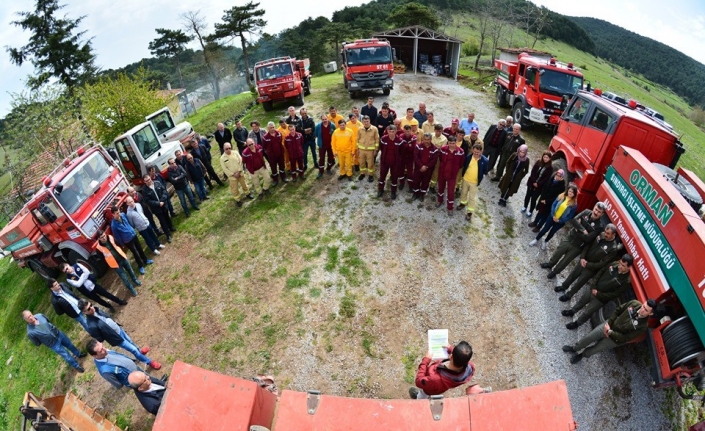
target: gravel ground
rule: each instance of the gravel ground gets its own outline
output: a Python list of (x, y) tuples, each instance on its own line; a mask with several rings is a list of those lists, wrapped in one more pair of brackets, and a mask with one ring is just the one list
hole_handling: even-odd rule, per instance
[[(425, 335), (428, 328), (449, 328), (452, 342), (467, 339), (474, 346), (477, 371), (475, 381), (498, 390), (529, 386), (559, 379), (566, 380), (574, 417), (583, 430), (666, 430), (674, 428), (664, 412), (677, 408), (667, 403), (666, 391), (650, 389), (646, 344), (609, 351), (572, 366), (560, 346), (573, 343), (591, 330), (588, 324), (572, 332), (563, 327), (569, 320), (559, 314), (563, 308), (552, 288), (562, 280), (548, 280), (538, 264), (546, 259), (562, 237), (554, 238), (545, 252), (527, 246), (533, 235), (520, 211), (525, 186), (509, 202), (506, 208), (497, 207), (498, 191), (495, 183), (483, 181), (479, 193), (480, 207), (471, 224), (466, 223), (460, 211), (450, 218), (444, 209), (435, 209), (431, 198), (424, 204), (411, 201), (406, 189), (396, 201), (374, 199), (376, 183), (339, 184), (331, 179), (322, 191), (323, 212), (332, 214), (330, 227), (342, 230), (344, 234), (357, 233), (362, 239), (361, 255), (372, 268), (371, 282), (364, 289), (364, 297), (379, 299), (363, 301), (358, 314), (374, 313), (381, 310), (392, 315), (379, 317), (372, 331), (379, 347), (379, 357), (362, 360), (351, 354), (333, 352), (323, 364), (311, 354), (291, 377), (291, 389), (310, 390), (310, 373), (315, 370), (327, 376), (346, 368), (338, 383), (331, 381), (326, 393), (346, 395), (346, 383), (352, 379), (363, 386), (362, 395), (404, 397), (408, 385), (393, 383), (403, 371), (398, 359), (402, 352), (411, 349), (418, 353), (417, 360), (423, 354)], [(453, 117), (463, 117), (471, 109), (481, 127), (481, 137), (486, 129), (509, 112), (496, 109), (490, 93), (484, 94), (463, 87), (452, 80), (423, 76), (397, 75), (397, 85), (388, 101), (399, 114), (423, 101), (441, 123), (447, 125)], [(544, 131), (525, 132), (533, 163), (551, 136)], [(304, 337), (299, 345), (292, 345), (287, 355), (301, 355), (313, 340)], [(315, 281), (332, 283), (331, 275), (320, 270), (312, 275)], [(333, 307), (339, 293), (320, 299)], [(377, 107), (386, 98), (376, 95)], [(456, 389), (450, 396), (462, 394)]]

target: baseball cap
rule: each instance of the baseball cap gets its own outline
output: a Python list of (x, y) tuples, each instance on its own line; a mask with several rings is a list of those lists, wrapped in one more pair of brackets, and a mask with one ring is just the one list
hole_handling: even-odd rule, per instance
[(459, 122), (460, 122), (458, 118), (454, 118), (451, 123), (454, 124), (459, 124)]
[(471, 128), (470, 133), (478, 133), (479, 135), (479, 128), (474, 126), (472, 127)]

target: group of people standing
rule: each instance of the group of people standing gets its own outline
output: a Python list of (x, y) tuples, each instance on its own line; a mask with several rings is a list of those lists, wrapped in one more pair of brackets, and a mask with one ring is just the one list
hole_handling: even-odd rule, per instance
[[(486, 174), (495, 173), (491, 181), (499, 182), (501, 205), (505, 205), (508, 198), (517, 192), (523, 178), (529, 170), (528, 150), (519, 124), (512, 124), (512, 117), (501, 120), (490, 128), (483, 139), (479, 138), (480, 128), (472, 111), (463, 119), (453, 118), (447, 128), (439, 123), (422, 102), (417, 110), (407, 108), (404, 116), (399, 116), (385, 101), (379, 110), (370, 96), (363, 108), (353, 107), (345, 117), (332, 105), (317, 123), (303, 107), (297, 113), (294, 107), (288, 107), (288, 116), (279, 121), (279, 127), (272, 121), (263, 128), (258, 121), (251, 121), (249, 131), (238, 121), (233, 132), (220, 123), (214, 136), (221, 149), (221, 167), (228, 178), (237, 205), (241, 206), (244, 197), (265, 196), (273, 185), (304, 179), (311, 160), (319, 179), (338, 165), (338, 180), (352, 180), (355, 172), (359, 181), (374, 182), (377, 174), (377, 198), (383, 198), (389, 180), (391, 200), (397, 199), (398, 192), (407, 187), (414, 200), (424, 201), (428, 192), (435, 193), (436, 207), (445, 204), (450, 216), (454, 209), (466, 209), (466, 220), (470, 220), (477, 206), (476, 199), (478, 187)], [(455, 205), (455, 198), (460, 198), (460, 205)]]

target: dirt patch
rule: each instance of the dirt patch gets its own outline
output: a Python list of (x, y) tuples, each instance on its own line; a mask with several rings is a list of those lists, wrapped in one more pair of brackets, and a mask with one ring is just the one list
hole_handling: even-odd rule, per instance
[[(432, 197), (423, 204), (411, 201), (405, 189), (396, 201), (375, 199), (377, 183), (337, 181), (337, 173), (317, 181), (313, 170), (305, 182), (276, 187), (270, 197), (235, 208), (226, 189), (218, 189), (198, 214), (178, 222), (179, 232), (145, 277), (141, 293), (116, 315), (137, 343), (151, 344), (154, 358), (163, 362), (167, 372), (175, 359), (245, 379), (261, 371), (276, 376), (280, 388), (303, 391), (316, 388), (327, 394), (363, 397), (404, 398), (426, 347), (426, 331), (432, 328), (449, 328), (451, 342), (466, 340), (472, 344), (477, 371), (473, 381), (499, 390), (525, 386), (562, 378), (568, 379), (575, 417), (587, 429), (633, 429), (630, 414), (613, 419), (612, 408), (593, 411), (578, 389), (581, 378), (608, 379), (596, 369), (578, 373), (569, 367), (560, 346), (578, 336), (560, 328), (560, 307), (537, 264), (547, 254), (525, 247), (532, 235), (518, 210), (522, 189), (506, 208), (497, 207), (498, 191), (495, 183), (485, 182), (480, 187), (478, 212), (469, 225), (459, 210), (451, 217), (434, 207)], [(453, 119), (474, 111), (482, 133), (504, 115), (492, 105), (491, 95), (471, 91), (446, 78), (403, 75), (390, 97), (375, 96), (378, 107), (386, 99), (398, 113), (423, 101), (445, 126)], [(152, 421), (129, 392), (110, 389), (89, 365), (86, 376), (74, 386), (91, 404), (116, 413), (133, 410), (130, 430), (148, 429)], [(550, 135), (540, 132), (525, 132), (533, 161), (547, 145)], [(315, 101), (308, 105), (310, 112), (324, 112), (326, 104)], [(645, 380), (635, 376), (628, 383), (636, 387)], [(460, 396), (464, 388), (457, 388), (446, 395)], [(624, 381), (618, 385), (620, 394), (627, 394)], [(645, 406), (629, 404), (631, 410)]]

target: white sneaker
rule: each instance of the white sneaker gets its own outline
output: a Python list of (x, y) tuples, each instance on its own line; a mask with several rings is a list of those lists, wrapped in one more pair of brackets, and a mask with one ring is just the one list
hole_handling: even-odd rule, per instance
[(527, 209), (528, 208), (524, 207), (521, 209), (521, 213), (524, 213)]
[(543, 242), (542, 240), (541, 246), (541, 250), (546, 250), (547, 246), (547, 244), (545, 240)]
[(161, 254), (158, 250), (154, 249), (156, 250), (153, 250), (153, 252), (155, 255), (159, 255)]
[(529, 247), (530, 245), (531, 247), (536, 246), (536, 244), (539, 242), (535, 239), (533, 240), (529, 243)]
[(161, 244), (157, 247), (160, 249), (164, 249), (165, 247), (165, 245)]
[(532, 212), (530, 211), (526, 213), (526, 217), (529, 218), (531, 218), (532, 214)]

